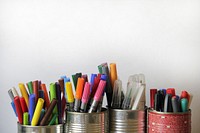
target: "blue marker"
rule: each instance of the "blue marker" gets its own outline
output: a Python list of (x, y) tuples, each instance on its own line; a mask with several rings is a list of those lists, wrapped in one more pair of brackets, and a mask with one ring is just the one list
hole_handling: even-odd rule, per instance
[(97, 74), (91, 74), (90, 84), (91, 84), (90, 88), (90, 92), (92, 92), (92, 88), (94, 83), (95, 77), (97, 77)]
[(30, 117), (29, 122), (33, 121), (32, 120), (35, 109), (35, 94), (31, 94), (29, 97), (29, 115), (30, 115), (29, 119)]
[(11, 105), (15, 113), (16, 117), (18, 117), (15, 106), (14, 102), (12, 100)]

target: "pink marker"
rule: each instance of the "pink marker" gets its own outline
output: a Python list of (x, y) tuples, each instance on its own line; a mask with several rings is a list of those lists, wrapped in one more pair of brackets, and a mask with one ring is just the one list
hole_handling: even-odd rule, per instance
[(89, 100), (90, 92), (90, 83), (86, 82), (84, 88), (82, 99), (81, 102), (82, 100), (80, 112), (86, 112), (88, 100)]
[(91, 106), (89, 110), (89, 113), (95, 112), (97, 108), (99, 102), (100, 102), (102, 95), (103, 92), (106, 84), (106, 81), (102, 80), (100, 80), (97, 90), (95, 94), (94, 99)]

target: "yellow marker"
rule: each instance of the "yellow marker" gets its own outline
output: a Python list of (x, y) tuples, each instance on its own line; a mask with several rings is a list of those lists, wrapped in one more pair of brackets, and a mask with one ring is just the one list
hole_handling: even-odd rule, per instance
[(66, 86), (67, 101), (70, 103), (73, 103), (74, 101), (74, 95), (73, 94), (71, 82), (68, 82), (65, 84)]
[(110, 66), (110, 76), (112, 88), (114, 88), (114, 83), (116, 79), (117, 81), (117, 73), (116, 64), (115, 63), (111, 63)]
[(44, 104), (44, 100), (41, 98), (39, 98), (37, 103), (36, 108), (34, 112), (33, 118), (32, 119), (31, 126), (37, 126), (40, 116), (40, 114)]
[(26, 89), (24, 84), (23, 83), (19, 83), (20, 93), (21, 91), (22, 97), (24, 97), (27, 107), (29, 107), (29, 98), (28, 93)]

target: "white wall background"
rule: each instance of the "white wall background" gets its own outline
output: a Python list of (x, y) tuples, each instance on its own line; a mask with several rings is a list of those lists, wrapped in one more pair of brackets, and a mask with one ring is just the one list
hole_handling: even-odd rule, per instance
[(19, 82), (27, 82), (31, 80), (40, 79), (47, 84), (58, 79), (63, 74), (69, 75), (80, 71), (88, 74), (97, 72), (97, 65), (103, 62), (117, 62), (118, 74), (125, 84), (129, 75), (137, 73), (144, 73), (146, 76), (147, 88), (147, 101), (149, 105), (149, 88), (154, 87), (162, 88), (169, 87), (176, 87), (178, 93), (185, 89), (195, 95), (191, 106), (192, 110), (192, 133), (198, 133), (200, 130), (199, 100), (200, 102), (200, 64), (199, 60), (200, 54), (200, 1), (196, 0), (104, 0), (76, 0), (56, 1), (50, 0), (46, 1), (18, 0), (1, 0), (0, 3), (0, 95), (0, 133), (17, 133), (16, 120), (10, 104), (10, 99), (7, 93), (8, 89), (13, 86), (17, 87)]

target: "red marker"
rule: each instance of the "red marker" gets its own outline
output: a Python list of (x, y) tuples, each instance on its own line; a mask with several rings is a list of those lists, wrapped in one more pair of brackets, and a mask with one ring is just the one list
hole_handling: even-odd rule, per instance
[(173, 88), (169, 88), (166, 90), (166, 94), (171, 94), (173, 98), (174, 95), (175, 97), (175, 89)]
[(38, 93), (39, 88), (38, 84), (38, 80), (34, 81), (33, 82), (33, 92), (35, 95), (35, 101), (37, 104), (39, 93), (38, 95), (39, 91)]
[(14, 99), (14, 103), (16, 108), (16, 111), (18, 116), (18, 120), (20, 124), (23, 124), (23, 114), (21, 106), (19, 97), (17, 95)]
[(28, 112), (28, 109), (26, 104), (25, 101), (24, 97), (20, 97), (20, 103), (22, 110), (23, 113)]
[(154, 108), (155, 94), (157, 93), (157, 89), (150, 89), (150, 107), (153, 108)]
[(186, 91), (182, 91), (180, 98), (180, 99), (185, 98), (189, 101), (190, 100), (190, 96), (188, 92)]

